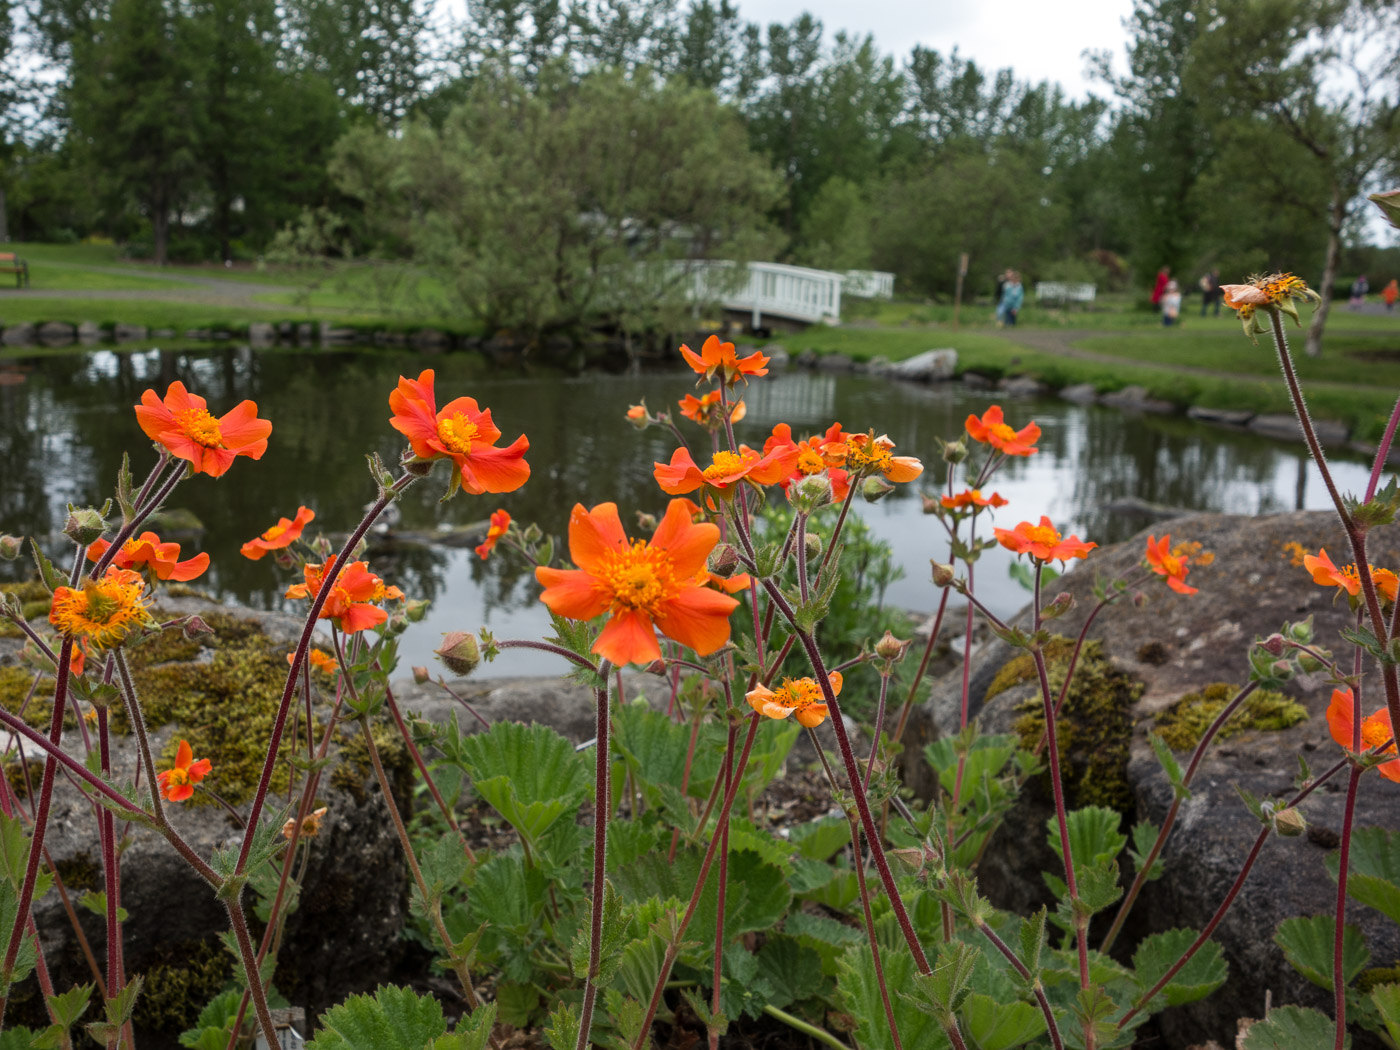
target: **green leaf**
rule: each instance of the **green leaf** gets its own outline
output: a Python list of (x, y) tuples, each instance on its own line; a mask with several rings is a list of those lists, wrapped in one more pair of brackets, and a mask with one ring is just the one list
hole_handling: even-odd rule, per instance
[(1382, 1017), (1388, 1034), (1393, 1043), (1400, 1044), (1400, 984), (1384, 984), (1371, 989), (1370, 999)]
[[(1228, 968), (1219, 945), (1208, 940), (1185, 966), (1175, 975), (1158, 995), (1165, 999), (1164, 1005), (1155, 997), (1150, 1009), (1160, 1009), (1162, 1005), (1178, 1006), (1204, 998), (1224, 983), (1228, 975)], [(1133, 957), (1135, 978), (1143, 991), (1152, 987), (1181, 957), (1199, 935), (1194, 930), (1178, 928), (1150, 936), (1141, 943)]]
[(33, 557), (41, 579), (45, 587), (51, 592), (67, 584), (66, 578), (60, 573), (43, 553), (36, 541), (31, 536), (30, 541)]
[(532, 984), (510, 981), (503, 981), (497, 986), (496, 1001), (501, 1021), (518, 1028), (526, 1027), (532, 1023), (540, 1003), (540, 990)]
[[(1321, 1047), (1333, 1047), (1337, 1027), (1331, 1018), (1315, 1010), (1292, 1006), (1273, 1008), (1266, 1019), (1251, 1026), (1243, 1041), (1243, 1050), (1316, 1050)], [(1344, 1035), (1343, 1047), (1350, 1047), (1350, 1035)]]
[[(1141, 872), (1146, 859), (1156, 842), (1159, 832), (1157, 826), (1150, 821), (1143, 820), (1135, 824), (1132, 829), (1132, 847), (1129, 852), (1133, 862), (1135, 872)], [(1146, 874), (1146, 881), (1153, 881), (1161, 877), (1164, 871), (1164, 866), (1159, 854)]]
[[(1066, 816), (1072, 857), (1077, 871), (1081, 865), (1098, 865), (1115, 860), (1128, 840), (1119, 830), (1122, 818), (1118, 811), (1098, 806), (1090, 806), (1068, 812)], [(1047, 822), (1049, 846), (1057, 857), (1063, 855), (1057, 818), (1052, 816)]]
[(219, 994), (206, 1005), (201, 1012), (194, 1028), (183, 1032), (179, 1037), (181, 1045), (192, 1050), (225, 1050), (241, 1000), (241, 991), (231, 990)]
[(67, 992), (46, 997), (46, 1001), (56, 1022), (65, 1029), (71, 1028), (86, 1010), (95, 985), (90, 984), (75, 986)]
[[(1381, 912), (1396, 922), (1400, 922), (1400, 833), (1377, 827), (1366, 827), (1353, 830), (1348, 881), (1348, 896)], [(1340, 854), (1335, 850), (1324, 856), (1324, 863), (1333, 880), (1337, 880)]]
[(577, 1005), (570, 1003), (562, 1003), (550, 1014), (549, 1023), (545, 1029), (545, 1034), (552, 1050), (576, 1050), (581, 1022), (580, 1009)]
[(37, 1034), (25, 1026), (7, 1026), (0, 1034), (0, 1050), (29, 1050), (33, 1045), (33, 1041)]
[(1021, 950), (1021, 960), (1033, 976), (1039, 973), (1041, 952), (1045, 941), (1045, 931), (1047, 919), (1047, 910), (1043, 905), (1038, 912), (1031, 916), (1022, 920), (1019, 930)]
[[(854, 1042), (863, 1050), (894, 1050), (869, 947), (865, 942), (850, 947), (840, 957), (837, 976), (838, 992), (845, 1009), (855, 1020)], [(881, 959), (886, 986), (891, 992), (891, 1003), (902, 1046), (909, 1050), (947, 1050), (951, 1045), (938, 1021), (923, 1003), (907, 995), (897, 994), (899, 990), (911, 988), (917, 972), (911, 954), (906, 951), (882, 951)]]
[(821, 958), (816, 951), (805, 946), (794, 937), (770, 936), (758, 953), (758, 972), (771, 988), (769, 1004), (779, 1009), (814, 996), (821, 992), (825, 984)]
[(545, 726), (503, 722), (494, 724), (490, 730), (467, 737), (461, 744), (461, 761), (472, 778), (474, 789), (529, 842), (534, 842), (565, 813), (574, 810), (586, 795), (590, 785), (589, 772), (571, 744), (560, 734)]
[(525, 934), (545, 907), (545, 876), (535, 867), (526, 867), (522, 858), (512, 853), (494, 855), (477, 870), (468, 904), (475, 916), (505, 930)]
[(494, 1026), (497, 1009), (495, 1002), (483, 1004), (469, 1014), (462, 1017), (454, 1030), (457, 1042), (453, 1050), (485, 1050)]
[[(281, 835), (281, 830), (290, 815), (290, 806), (270, 819), (265, 819), (255, 828), (247, 862), (244, 868), (245, 874), (254, 871), (273, 857), (281, 850), (285, 842)], [(228, 879), (233, 876), (242, 842), (236, 842), (225, 848), (214, 849), (209, 865), (223, 878)]]
[(316, 1037), (307, 1044), (307, 1050), (424, 1050), (427, 1045), (445, 1034), (447, 1027), (440, 1003), (432, 996), (419, 996), (409, 989), (392, 986), (379, 986), (373, 995), (355, 995), (321, 1015)]
[[(624, 918), (620, 901), (611, 882), (605, 880), (599, 966), (599, 970), (595, 977), (595, 983), (605, 985), (611, 981), (621, 962), (621, 955), (630, 938), (631, 923)], [(591, 926), (581, 924), (576, 933), (571, 952), (571, 959), (574, 975), (579, 978), (587, 978), (591, 952)]]
[(849, 824), (844, 817), (823, 817), (794, 827), (789, 831), (789, 840), (796, 848), (800, 856), (819, 861), (827, 861), (839, 850), (850, 842)]
[(104, 1005), (105, 1021), (88, 1023), (85, 1027), (87, 1031), (97, 1042), (105, 1044), (111, 1038), (115, 1037), (129, 1020), (140, 993), (144, 978), (138, 975), (130, 978), (125, 986), (115, 995), (107, 998)]
[[(107, 901), (105, 891), (94, 891), (90, 890), (85, 892), (79, 900), (79, 904), (93, 913), (106, 919)], [(117, 917), (119, 922), (124, 922), (128, 917), (127, 909), (117, 906)]]
[[(1309, 917), (1292, 917), (1281, 922), (1273, 939), (1282, 948), (1289, 963), (1310, 982), (1329, 991), (1333, 990), (1333, 962), (1336, 927), (1335, 916), (1318, 915)], [(1371, 956), (1359, 927), (1347, 923), (1343, 931), (1343, 968), (1344, 984), (1349, 985), (1369, 962)]]
[(1159, 733), (1148, 733), (1148, 738), (1157, 758), (1168, 778), (1176, 798), (1184, 800), (1190, 797), (1190, 792), (1184, 781), (1184, 772), (1175, 757), (1170, 747)]
[(836, 975), (838, 959), (850, 946), (864, 943), (864, 936), (860, 930), (824, 915), (796, 911), (789, 914), (783, 924), (783, 931), (802, 945), (813, 950), (818, 956), (823, 974), (828, 977)]
[(1046, 1030), (1044, 1016), (1039, 1008), (1024, 1002), (1002, 1003), (985, 994), (971, 993), (960, 1012), (963, 1031), (980, 1050), (1006, 1050), (1024, 1044)]
[(958, 1011), (970, 992), (969, 983), (980, 954), (978, 949), (960, 940), (941, 944), (931, 973), (914, 975), (914, 985), (920, 998), (933, 1007), (936, 1014), (945, 1017)]
[(459, 835), (449, 831), (417, 851), (420, 869), (429, 888), (430, 899), (440, 899), (443, 893), (461, 883), (471, 864)]

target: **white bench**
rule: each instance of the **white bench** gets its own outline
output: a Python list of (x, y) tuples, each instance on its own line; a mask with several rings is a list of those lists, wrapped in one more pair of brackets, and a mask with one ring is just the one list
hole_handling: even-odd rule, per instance
[(1062, 282), (1037, 282), (1036, 287), (1036, 298), (1038, 302), (1063, 304), (1074, 302), (1089, 304), (1094, 301), (1096, 293), (1096, 285), (1092, 283)]

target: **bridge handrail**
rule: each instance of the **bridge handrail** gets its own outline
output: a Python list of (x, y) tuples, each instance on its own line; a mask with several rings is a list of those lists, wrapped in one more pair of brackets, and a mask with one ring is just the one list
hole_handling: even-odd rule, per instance
[(1084, 282), (1068, 282), (1044, 281), (1036, 283), (1036, 297), (1038, 301), (1071, 302), (1079, 302), (1090, 303), (1094, 301), (1096, 293), (1096, 284)]

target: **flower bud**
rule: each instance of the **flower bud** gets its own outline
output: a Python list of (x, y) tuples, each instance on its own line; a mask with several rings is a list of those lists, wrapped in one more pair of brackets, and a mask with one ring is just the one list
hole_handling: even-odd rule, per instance
[(738, 552), (731, 544), (721, 543), (714, 548), (709, 559), (709, 570), (717, 575), (728, 577), (739, 564)]
[(1307, 823), (1301, 812), (1295, 808), (1290, 807), (1279, 811), (1273, 817), (1274, 829), (1280, 836), (1293, 837), (1300, 835), (1307, 830)]
[(1144, 608), (1148, 602), (1147, 595), (1141, 591), (1135, 591), (1131, 598), (1131, 602), (1135, 608)]
[(182, 622), (182, 634), (187, 640), (191, 640), (202, 634), (215, 634), (214, 630), (197, 614), (186, 617)]
[(423, 666), (413, 666), (412, 671), (413, 677), (416, 684), (421, 685), (428, 683), (432, 678), (427, 668)]
[(626, 415), (627, 421), (638, 430), (645, 430), (649, 424), (648, 414), (644, 402), (641, 404), (633, 405), (628, 408)]
[(1370, 195), (1368, 199), (1378, 207), (1391, 226), (1400, 229), (1400, 190), (1394, 190)]
[(943, 509), (941, 502), (938, 498), (933, 498), (926, 495), (921, 495), (924, 514), (937, 514)]
[(419, 599), (407, 599), (402, 611), (410, 623), (417, 623), (422, 621), (425, 617), (429, 608), (430, 604), (427, 600)]
[(1274, 662), (1271, 667), (1271, 671), (1279, 678), (1285, 680), (1290, 679), (1293, 674), (1293, 668), (1291, 662), (1286, 660), (1280, 660)]
[(1043, 608), (1041, 613), (1042, 619), (1048, 620), (1057, 618), (1063, 615), (1071, 609), (1074, 603), (1073, 597), (1068, 591), (1057, 594), (1053, 600)]
[(951, 464), (959, 463), (965, 460), (967, 456), (967, 446), (962, 440), (943, 443), (942, 458), (947, 462)]
[(445, 633), (443, 644), (435, 652), (446, 667), (456, 675), (463, 676), (467, 675), (479, 664), (481, 656), (476, 638), (469, 632), (454, 631)]
[(909, 640), (900, 640), (887, 630), (882, 637), (875, 645), (875, 653), (882, 659), (889, 661), (896, 661), (902, 658), (909, 644)]
[(68, 517), (63, 529), (63, 533), (79, 545), (86, 546), (100, 538), (107, 529), (107, 523), (99, 512), (93, 508), (75, 508), (70, 504)]
[(909, 875), (918, 875), (923, 871), (925, 864), (925, 855), (922, 847), (908, 847), (888, 850), (887, 855), (901, 865)]
[(407, 473), (416, 477), (422, 477), (427, 475), (432, 471), (433, 463), (432, 459), (421, 459), (414, 454), (411, 448), (406, 450), (400, 462), (402, 469)]
[(809, 514), (832, 501), (832, 490), (830, 481), (824, 473), (805, 476), (789, 486), (787, 495), (791, 504), (800, 511)]
[(952, 585), (956, 577), (954, 569), (951, 565), (938, 562), (934, 559), (930, 559), (932, 570), (932, 581), (935, 587), (944, 588)]
[(667, 666), (665, 660), (658, 658), (649, 663), (644, 670), (647, 673), (659, 676), (664, 676), (667, 672)]
[(805, 549), (806, 555), (809, 561), (814, 560), (821, 556), (823, 548), (821, 536), (816, 533), (810, 532), (805, 535)]
[(865, 480), (862, 486), (862, 495), (867, 502), (875, 503), (894, 490), (895, 486), (886, 481), (882, 476), (871, 476)]
[(1262, 640), (1257, 643), (1260, 647), (1274, 657), (1282, 656), (1285, 646), (1285, 640), (1282, 635), (1277, 632)]
[(11, 561), (16, 559), (22, 553), (23, 545), (23, 538), (3, 533), (0, 537), (0, 559)]
[(658, 525), (658, 520), (655, 515), (645, 512), (639, 511), (635, 514), (639, 531), (647, 533), (654, 533)]

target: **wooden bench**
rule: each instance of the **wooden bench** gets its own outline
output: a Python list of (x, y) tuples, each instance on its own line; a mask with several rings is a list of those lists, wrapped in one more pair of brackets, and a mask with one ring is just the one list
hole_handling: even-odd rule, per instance
[(0, 253), (0, 274), (14, 274), (16, 278), (16, 288), (28, 287), (30, 282), (27, 261), (18, 257), (15, 253)]

